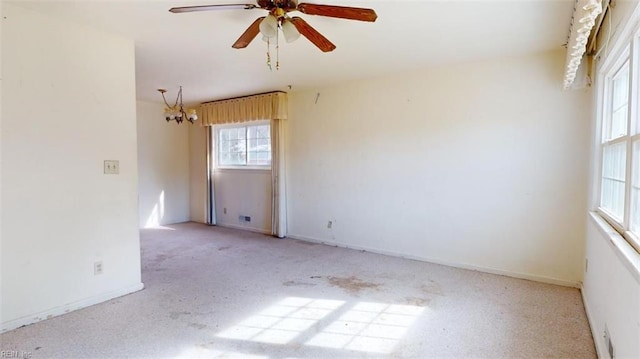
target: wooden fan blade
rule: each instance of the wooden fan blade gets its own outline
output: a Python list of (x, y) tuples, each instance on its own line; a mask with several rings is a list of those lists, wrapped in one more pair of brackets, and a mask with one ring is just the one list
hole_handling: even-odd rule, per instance
[(309, 15), (317, 15), (338, 18), (371, 22), (375, 22), (377, 18), (377, 15), (373, 9), (348, 7), (302, 3), (298, 5), (297, 10)]
[(229, 9), (248, 9), (246, 10), (257, 8), (258, 6), (254, 4), (223, 4), (219, 5), (212, 5), (194, 6), (176, 7), (169, 9), (170, 12), (175, 13), (197, 12), (200, 11), (224, 10)]
[(257, 35), (259, 32), (259, 26), (262, 21), (265, 17), (260, 17), (253, 22), (238, 39), (232, 46), (234, 48), (239, 49), (247, 47), (250, 43)]
[(336, 47), (334, 44), (317, 31), (306, 22), (306, 21), (299, 17), (293, 17), (290, 21), (292, 22), (299, 32), (309, 40), (323, 52), (328, 52), (333, 51)]

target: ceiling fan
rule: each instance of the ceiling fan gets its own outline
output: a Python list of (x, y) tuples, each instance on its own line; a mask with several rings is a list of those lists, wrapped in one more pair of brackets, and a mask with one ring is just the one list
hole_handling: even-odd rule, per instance
[(308, 24), (305, 20), (299, 17), (289, 17), (288, 12), (299, 11), (308, 15), (315, 15), (352, 20), (375, 22), (378, 16), (373, 9), (303, 3), (298, 4), (298, 0), (257, 0), (257, 4), (228, 4), (176, 7), (168, 10), (173, 13), (179, 13), (231, 9), (243, 9), (247, 10), (264, 9), (270, 13), (266, 16), (260, 17), (254, 21), (231, 47), (238, 49), (247, 47), (256, 36), (261, 33), (268, 38), (275, 35), (279, 26), (282, 30), (288, 43), (296, 39), (300, 34), (304, 36), (322, 51), (327, 52), (333, 51), (336, 47), (333, 43)]

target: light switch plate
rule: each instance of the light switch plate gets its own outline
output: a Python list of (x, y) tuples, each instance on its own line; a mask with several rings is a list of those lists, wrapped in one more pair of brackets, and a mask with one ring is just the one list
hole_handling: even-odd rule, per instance
[(119, 174), (119, 161), (117, 160), (105, 160), (104, 163), (104, 174)]

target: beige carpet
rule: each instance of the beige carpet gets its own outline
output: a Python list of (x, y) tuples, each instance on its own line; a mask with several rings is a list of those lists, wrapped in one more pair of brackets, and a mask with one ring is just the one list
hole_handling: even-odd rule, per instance
[(143, 291), (0, 335), (0, 349), (30, 352), (33, 358), (192, 358), (196, 357), (301, 358), (350, 358), (373, 357), (418, 358), (595, 358), (594, 346), (578, 290), (358, 251), (338, 248), (189, 223), (142, 231)]

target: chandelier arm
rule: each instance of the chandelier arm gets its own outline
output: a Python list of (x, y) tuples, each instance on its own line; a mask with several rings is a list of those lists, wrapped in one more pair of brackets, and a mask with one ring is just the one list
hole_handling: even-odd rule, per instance
[(179, 98), (180, 98), (182, 88), (180, 85), (180, 90), (179, 90), (177, 95), (176, 98), (175, 102), (172, 108), (176, 108), (177, 107)]
[(164, 92), (161, 91), (161, 92), (163, 99), (164, 102), (167, 107), (167, 108), (171, 108), (170, 107), (167, 102), (165, 97)]
[(182, 114), (184, 119), (185, 118), (187, 117), (185, 110), (184, 112), (184, 109), (182, 93), (182, 86), (180, 86), (179, 95), (180, 111)]

